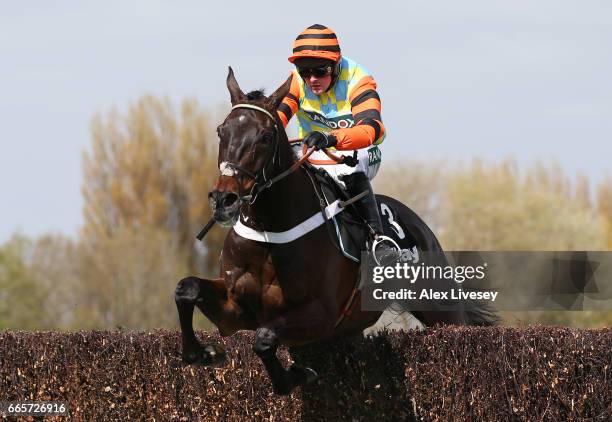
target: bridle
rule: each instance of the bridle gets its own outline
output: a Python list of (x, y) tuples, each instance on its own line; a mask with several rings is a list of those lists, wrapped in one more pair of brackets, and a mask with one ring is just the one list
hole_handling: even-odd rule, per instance
[(274, 134), (273, 132), (274, 143), (268, 150), (266, 158), (262, 167), (257, 173), (255, 173), (237, 164), (229, 162), (221, 162), (220, 169), (222, 175), (234, 177), (238, 174), (243, 174), (255, 181), (248, 195), (239, 195), (239, 201), (248, 201), (250, 205), (254, 203), (259, 193), (269, 188), (275, 183), (297, 170), (308, 157), (314, 152), (314, 148), (306, 154), (298, 161), (291, 166), (290, 168), (271, 178), (267, 178), (271, 171), (278, 156), (279, 142), (278, 126), (276, 118), (267, 110), (261, 107), (251, 104), (242, 103), (234, 105), (230, 112), (239, 108), (249, 109), (258, 111), (266, 115), (272, 119), (274, 123)]

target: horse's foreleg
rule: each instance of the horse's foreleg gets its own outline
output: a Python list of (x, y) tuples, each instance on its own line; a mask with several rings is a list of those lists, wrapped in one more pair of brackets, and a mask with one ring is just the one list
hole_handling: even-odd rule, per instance
[(326, 317), (325, 309), (318, 303), (314, 301), (289, 312), (271, 321), (264, 326), (257, 329), (253, 350), (261, 359), (270, 377), (274, 392), (281, 395), (289, 394), (297, 386), (304, 385), (317, 377), (316, 372), (310, 368), (303, 368), (294, 364), (288, 370), (283, 367), (276, 354), (279, 345), (283, 343), (291, 343), (298, 340), (304, 343), (331, 335), (333, 328), (332, 318)]
[(182, 334), (182, 358), (185, 363), (194, 363), (206, 365), (217, 365), (222, 364), (225, 360), (225, 351), (220, 346), (213, 344), (202, 346), (196, 338), (193, 328), (193, 317), (194, 307), (198, 302), (202, 302), (205, 294), (213, 294), (206, 299), (221, 301), (225, 294), (226, 296), (224, 283), (222, 279), (212, 280), (200, 279), (196, 277), (187, 277), (179, 282), (175, 291), (175, 301), (177, 306)]

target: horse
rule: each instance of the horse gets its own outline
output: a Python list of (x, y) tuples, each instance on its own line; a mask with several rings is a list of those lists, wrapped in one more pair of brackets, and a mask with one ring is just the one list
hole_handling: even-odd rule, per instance
[[(310, 173), (296, 156), (276, 111), (290, 87), (290, 77), (267, 98), (261, 90), (246, 94), (241, 90), (230, 66), (226, 82), (230, 95), (232, 110), (217, 128), (219, 140), (218, 162), (220, 173), (209, 195), (214, 220), (222, 226), (230, 227), (221, 250), (219, 277), (210, 279), (191, 276), (178, 281), (175, 294), (182, 335), (182, 359), (186, 364), (221, 365), (226, 361), (225, 351), (217, 344), (201, 345), (195, 336), (192, 320), (195, 306), (216, 326), (222, 336), (229, 336), (240, 330), (255, 330), (253, 351), (263, 362), (276, 394), (285, 395), (317, 378), (316, 370), (294, 364), (286, 369), (277, 358), (277, 350), (280, 345), (290, 347), (311, 344), (358, 333), (376, 322), (382, 311), (366, 311), (361, 309), (361, 293), (356, 287), (360, 265), (339, 253), (323, 224), (304, 235), (285, 243), (252, 240), (237, 234), (234, 226), (239, 220), (254, 230), (263, 230), (268, 233), (284, 233), (321, 211), (320, 202), (314, 190)], [(423, 251), (443, 251), (432, 230), (414, 212), (398, 201), (385, 198), (393, 203), (399, 221), (412, 236)], [(491, 325), (495, 321), (485, 314), (472, 311), (420, 311), (412, 312), (424, 325), (449, 324)]]

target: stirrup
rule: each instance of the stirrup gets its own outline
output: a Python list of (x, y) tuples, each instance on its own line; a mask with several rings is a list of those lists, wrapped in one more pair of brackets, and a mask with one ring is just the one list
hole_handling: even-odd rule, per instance
[(376, 254), (376, 249), (378, 245), (384, 242), (389, 242), (394, 247), (398, 254), (398, 260), (401, 255), (401, 249), (395, 240), (390, 237), (383, 235), (377, 235), (372, 245), (371, 250), (375, 261), (378, 266), (382, 266), (381, 265)]

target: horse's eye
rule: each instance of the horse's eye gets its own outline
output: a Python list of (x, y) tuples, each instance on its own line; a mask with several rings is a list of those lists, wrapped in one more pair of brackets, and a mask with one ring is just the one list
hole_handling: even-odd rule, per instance
[(265, 132), (262, 138), (264, 142), (268, 142), (272, 141), (273, 137), (273, 134), (270, 132)]

